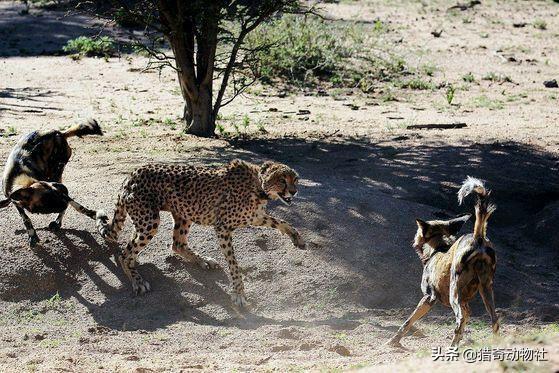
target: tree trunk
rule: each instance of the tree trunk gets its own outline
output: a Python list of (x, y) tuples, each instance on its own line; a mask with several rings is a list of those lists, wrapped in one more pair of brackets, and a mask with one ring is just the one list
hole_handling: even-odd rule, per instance
[[(215, 130), (215, 118), (213, 104), (213, 92), (212, 87), (214, 75), (214, 66), (221, 6), (219, 2), (208, 2), (208, 4), (199, 4), (193, 8), (189, 2), (182, 0), (158, 0), (161, 22), (166, 28), (165, 34), (169, 41), (174, 55), (182, 95), (185, 102), (183, 116), (185, 132), (199, 136), (208, 137), (214, 136)], [(197, 15), (198, 21), (194, 21), (193, 14)]]
[(212, 89), (211, 85), (204, 85), (200, 86), (198, 96), (196, 100), (186, 101), (185, 108), (185, 112), (189, 111), (184, 119), (185, 123), (185, 132), (193, 135), (205, 137), (210, 137), (214, 136), (215, 128), (215, 119), (213, 115), (212, 96)]
[[(185, 98), (185, 102), (183, 112), (183, 116), (182, 118), (185, 124), (190, 124), (192, 121), (192, 105), (189, 99), (187, 98)], [(185, 126), (184, 130), (186, 133), (186, 131), (188, 127), (186, 126)]]

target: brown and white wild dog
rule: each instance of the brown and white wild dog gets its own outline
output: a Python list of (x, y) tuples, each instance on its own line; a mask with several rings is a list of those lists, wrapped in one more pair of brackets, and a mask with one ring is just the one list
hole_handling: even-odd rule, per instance
[(68, 144), (67, 139), (74, 136), (95, 135), (102, 135), (101, 129), (95, 120), (91, 119), (86, 122), (72, 127), (65, 131), (52, 130), (48, 131), (34, 131), (21, 138), (12, 151), (5, 166), (3, 177), (3, 191), (6, 199), (0, 201), (0, 208), (6, 207), (13, 203), (21, 216), (28, 234), (30, 247), (33, 247), (40, 241), (30, 219), (25, 212), (44, 214), (58, 213), (58, 218), (49, 224), (50, 229), (55, 230), (60, 228), (64, 214), (69, 204), (79, 212), (95, 219), (96, 213), (80, 205), (69, 197), (67, 188), (61, 182), (64, 169), (72, 154), (72, 150)]
[(202, 256), (188, 248), (187, 236), (192, 223), (214, 226), (218, 237), (221, 251), (226, 258), (233, 287), (233, 301), (239, 306), (246, 305), (244, 287), (232, 244), (232, 232), (237, 228), (253, 225), (275, 228), (290, 237), (295, 246), (302, 248), (306, 246), (299, 233), (290, 224), (266, 214), (265, 207), (269, 200), (280, 200), (286, 204), (290, 204), (297, 191), (298, 176), (294, 170), (280, 163), (268, 162), (258, 165), (238, 160), (235, 160), (223, 167), (207, 167), (187, 165), (155, 164), (143, 166), (132, 173), (125, 181), (119, 195), (113, 218), (110, 223), (105, 213), (99, 210), (97, 222), (98, 229), (102, 236), (110, 241), (116, 241), (128, 214), (134, 224), (135, 232), (127, 246), (120, 251), (119, 260), (123, 270), (131, 282), (134, 293), (142, 294), (150, 290), (150, 286), (137, 271), (137, 255), (150, 241), (156, 233), (160, 222), (159, 211), (170, 211), (174, 220), (174, 226), (172, 250), (189, 262), (193, 262), (207, 269), (217, 268), (218, 264), (214, 259)]
[(489, 201), (490, 192), (479, 179), (467, 177), (458, 193), (458, 200), (461, 205), (466, 196), (473, 192), (477, 194), (477, 200), (475, 206), (475, 220), (473, 233), (463, 235), (456, 240), (457, 233), (470, 216), (468, 215), (447, 221), (430, 221), (416, 220), (418, 228), (415, 238), (414, 246), (424, 266), (421, 288), (424, 295), (412, 314), (389, 341), (391, 345), (400, 346), (400, 340), (410, 329), (414, 323), (425, 315), (438, 300), (444, 305), (452, 307), (456, 320), (456, 326), (451, 346), (458, 345), (470, 315), (469, 303), (479, 291), (487, 311), (491, 318), (493, 332), (498, 333), (499, 321), (495, 311), (493, 288), (493, 282), (496, 265), (496, 256), (493, 247), (486, 234), (488, 220), (497, 207)]

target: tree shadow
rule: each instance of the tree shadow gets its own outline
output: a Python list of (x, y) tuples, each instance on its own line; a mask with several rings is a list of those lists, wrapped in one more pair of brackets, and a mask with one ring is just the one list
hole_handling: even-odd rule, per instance
[[(100, 245), (90, 232), (73, 229), (62, 229), (54, 234), (65, 249), (53, 251), (42, 248), (37, 249), (34, 253), (48, 270), (53, 273), (53, 282), (47, 291), (19, 292), (10, 297), (9, 301), (19, 301), (25, 299), (36, 301), (47, 299), (52, 296), (52, 289), (56, 289), (63, 298), (74, 298), (87, 308), (89, 313), (99, 326), (115, 330), (153, 330), (160, 329), (179, 321), (188, 321), (205, 325), (222, 325), (224, 321), (213, 317), (201, 309), (209, 303), (221, 308), (233, 318), (239, 313), (232, 307), (229, 294), (222, 289), (229, 283), (224, 271), (207, 271), (186, 263), (182, 259), (172, 256), (165, 259), (171, 270), (167, 272), (186, 271), (192, 280), (187, 283), (179, 283), (157, 266), (151, 263), (140, 265), (139, 270), (152, 285), (153, 291), (141, 296), (134, 296), (128, 280), (116, 260), (116, 248)], [(81, 289), (89, 283), (93, 284), (102, 299), (89, 299), (82, 295)], [(185, 297), (185, 293), (199, 299), (203, 300), (192, 303)], [(17, 234), (25, 234), (24, 230), (17, 230)], [(28, 281), (36, 281), (30, 277)]]
[(20, 2), (0, 2), (0, 57), (55, 55), (65, 54), (62, 48), (66, 45), (67, 41), (82, 36), (94, 37), (103, 34), (108, 34), (120, 43), (128, 43), (132, 37), (131, 31), (115, 27), (107, 21), (82, 14), (75, 9), (79, 2), (71, 1), (60, 9), (51, 9), (32, 7), (28, 14), (24, 13), (25, 6)]
[[(415, 230), (414, 218), (444, 218), (473, 212), (473, 202), (458, 207), (456, 192), (467, 174), (486, 180), (499, 209), (491, 220), (489, 229), (491, 238), (497, 245), (498, 265), (495, 287), (498, 306), (524, 310), (539, 310), (548, 315), (559, 315), (557, 307), (549, 307), (553, 303), (549, 296), (559, 284), (558, 279), (546, 275), (559, 267), (559, 255), (548, 240), (535, 233), (535, 219), (546, 207), (559, 199), (558, 159), (554, 155), (524, 144), (513, 142), (480, 144), (414, 143), (404, 137), (403, 141), (380, 141), (375, 143), (367, 138), (348, 138), (336, 140), (285, 138), (232, 142), (238, 156), (245, 159), (266, 158), (284, 162), (294, 167), (307, 182), (308, 187), (301, 186), (299, 203), (304, 208), (280, 209), (294, 225), (303, 227), (309, 237), (314, 235), (316, 254), (347, 268), (348, 280), (337, 287), (341, 297), (347, 297), (368, 307), (381, 309), (416, 306), (422, 267), (410, 246)], [(475, 301), (476, 312), (485, 313), (481, 302)], [(472, 231), (471, 222), (462, 232)], [(410, 208), (406, 201), (415, 203)]]
[(25, 8), (21, 2), (0, 2), (0, 57), (48, 55), (60, 54), (67, 41), (82, 35), (91, 36), (99, 32), (93, 28), (94, 21), (90, 18), (75, 14), (69, 15), (62, 11), (45, 11), (38, 9), (34, 9), (28, 14), (20, 14)]
[(57, 97), (63, 96), (60, 92), (55, 91), (38, 87), (8, 88), (0, 88), (0, 99), (3, 99), (0, 105), (0, 115), (3, 111), (9, 113), (41, 113), (46, 110), (57, 111), (63, 111), (63, 109), (52, 105), (53, 101), (51, 100), (46, 100), (46, 98)]

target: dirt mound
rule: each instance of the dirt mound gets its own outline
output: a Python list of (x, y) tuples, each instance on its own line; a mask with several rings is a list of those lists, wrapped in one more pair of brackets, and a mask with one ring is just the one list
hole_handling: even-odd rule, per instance
[[(102, 257), (108, 260), (108, 252), (106, 248), (102, 248), (89, 233), (80, 230), (66, 229), (55, 233), (49, 232), (45, 229), (38, 229), (38, 233), (42, 239), (41, 246), (33, 250), (28, 247), (26, 240), (26, 232), (22, 229), (16, 229), (17, 236), (9, 244), (4, 241), (0, 253), (0, 260), (3, 264), (0, 269), (0, 299), (12, 302), (22, 300), (32, 300), (36, 301), (50, 297), (57, 292), (65, 292), (78, 286), (80, 277), (90, 266), (89, 262), (97, 260)], [(47, 219), (39, 218), (40, 224), (45, 223)], [(13, 226), (17, 227), (22, 222), (16, 222)], [(9, 211), (15, 212), (14, 208)]]
[[(544, 248), (550, 251), (557, 251), (557, 247), (559, 247), (559, 232), (557, 228), (559, 225), (559, 202), (555, 201), (547, 204), (535, 217), (534, 221), (526, 224), (525, 230), (529, 235), (533, 236), (535, 240), (543, 244), (542, 248)], [(557, 262), (558, 266), (559, 262)]]
[[(517, 144), (495, 144), (448, 148), (429, 146), (416, 147), (408, 143), (388, 142), (376, 145), (360, 140), (351, 140), (337, 143), (308, 140), (276, 140), (233, 144), (229, 158), (262, 159), (270, 158), (286, 162), (295, 167), (303, 178), (298, 202), (292, 208), (271, 204), (274, 214), (291, 222), (302, 230), (309, 243), (309, 250), (301, 251), (293, 248), (288, 239), (271, 230), (255, 228), (241, 229), (235, 236), (235, 243), (245, 275), (250, 297), (259, 308), (282, 312), (300, 309), (311, 303), (330, 308), (383, 309), (413, 305), (416, 301), (421, 267), (410, 245), (415, 231), (414, 218), (448, 217), (471, 211), (471, 206), (458, 207), (455, 192), (466, 174), (487, 179), (499, 208), (490, 225), (491, 239), (496, 242), (499, 264), (496, 285), (499, 307), (508, 307), (523, 299), (538, 304), (546, 301), (538, 289), (557, 285), (553, 279), (542, 281), (545, 271), (538, 275), (528, 268), (545, 268), (555, 262), (549, 250), (539, 251), (539, 257), (535, 257), (525, 248), (534, 246), (530, 239), (514, 232), (536, 217), (554, 215), (553, 205), (541, 209), (542, 194), (548, 201), (552, 191), (542, 189), (540, 181), (551, 177), (548, 170), (556, 165), (550, 156)], [(44, 249), (21, 249), (23, 242), (12, 244), (2, 254), (7, 264), (0, 273), (3, 279), (0, 295), (3, 299), (34, 299), (67, 289), (80, 288), (98, 264), (110, 262), (111, 250), (97, 235), (90, 221), (72, 213), (67, 220), (68, 228), (55, 234), (44, 230), (39, 235), (45, 236)], [(164, 215), (163, 224), (157, 237), (142, 256), (149, 262), (159, 263), (154, 288), (167, 276), (186, 287), (196, 279), (171, 270), (170, 264), (175, 260), (167, 246), (170, 242), (170, 218)], [(190, 244), (221, 260), (212, 228), (197, 227), (191, 235)], [(221, 272), (220, 292), (224, 299), (227, 287), (225, 274)], [(528, 279), (521, 286), (510, 288), (509, 283), (520, 276)], [(19, 230), (14, 237), (11, 231), (3, 239), (20, 241), (25, 237)], [(121, 179), (114, 177), (109, 183), (115, 195)], [(104, 198), (89, 202), (97, 205), (113, 205)], [(191, 160), (205, 164), (216, 161), (210, 157)], [(10, 213), (10, 219), (17, 227), (19, 216)], [(511, 166), (495, 166), (506, 159)], [(40, 224), (46, 225), (47, 218), (39, 218)], [(124, 245), (129, 231), (121, 236)], [(122, 290), (122, 297), (128, 296), (128, 290)], [(470, 222), (463, 231), (472, 230)], [(482, 159), (474, 164), (472, 158)]]
[[(248, 228), (234, 233), (234, 246), (244, 277), (250, 308), (242, 312), (231, 306), (227, 270), (205, 271), (176, 257), (170, 249), (172, 224), (169, 214), (163, 214), (159, 233), (141, 256), (139, 269), (154, 291), (136, 298), (114, 257), (114, 249), (101, 240), (91, 220), (69, 210), (60, 233), (44, 230), (53, 217), (31, 216), (44, 246), (30, 251), (20, 217), (13, 207), (0, 211), (0, 367), (2, 371), (92, 371), (339, 370), (393, 362), (386, 370), (422, 366), (422, 362), (397, 363), (415, 355), (429, 356), (432, 347), (449, 345), (454, 321), (451, 311), (439, 306), (417, 325), (419, 330), (403, 341), (406, 349), (394, 349), (383, 345), (407, 317), (420, 297), (421, 264), (410, 246), (415, 230), (414, 218), (445, 218), (472, 211), (472, 205), (458, 206), (455, 194), (466, 174), (485, 179), (499, 208), (490, 221), (489, 235), (496, 246), (498, 261), (495, 288), (497, 309), (502, 321), (502, 338), (492, 338), (485, 309), (478, 299), (472, 303), (474, 313), (463, 341), (470, 346), (507, 346), (506, 338), (521, 335), (523, 340), (546, 344), (547, 334), (557, 335), (558, 304), (558, 159), (556, 93), (541, 84), (557, 73), (558, 52), (550, 35), (559, 32), (554, 17), (558, 5), (544, 1), (529, 7), (520, 2), (490, 2), (458, 14), (430, 2), (336, 2), (324, 5), (330, 19), (357, 20), (372, 31), (368, 36), (387, 41), (411, 68), (426, 72), (418, 82), (435, 88), (423, 91), (400, 87), (400, 82), (377, 82), (369, 94), (350, 89), (307, 87), (282, 92), (257, 84), (221, 111), (224, 134), (255, 136), (249, 141), (202, 139), (180, 135), (182, 98), (172, 68), (154, 73), (145, 70), (147, 59), (135, 54), (106, 59), (84, 58), (78, 61), (57, 54), (68, 39), (102, 32), (124, 42), (129, 34), (105, 24), (95, 31), (96, 20), (33, 8), (30, 15), (18, 15), (22, 3), (0, 1), (0, 32), (1, 78), (0, 97), (0, 159), (6, 159), (18, 136), (33, 130), (66, 127), (90, 116), (99, 120), (106, 135), (102, 138), (72, 140), (74, 151), (64, 177), (72, 196), (89, 208), (111, 210), (124, 175), (143, 163), (161, 161), (220, 165), (235, 157), (257, 162), (269, 159), (285, 162), (301, 173), (301, 191), (291, 208), (271, 202), (269, 212), (299, 227), (310, 248), (304, 251), (295, 249), (288, 238), (270, 229)], [(225, 264), (212, 229), (194, 226), (188, 242), (192, 248)], [(466, 127), (449, 130), (409, 130), (408, 125), (466, 122)], [(547, 20), (547, 30), (512, 26), (511, 14), (523, 21)], [(445, 30), (441, 37), (432, 38), (433, 24)], [(131, 234), (129, 222), (121, 237), (122, 246)], [(456, 89), (449, 104), (450, 83)]]

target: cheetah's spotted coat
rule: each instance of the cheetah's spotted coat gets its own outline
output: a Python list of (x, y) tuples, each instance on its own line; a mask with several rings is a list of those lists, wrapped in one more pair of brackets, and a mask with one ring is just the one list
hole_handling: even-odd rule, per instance
[(190, 262), (195, 262), (208, 269), (219, 267), (217, 262), (211, 258), (203, 257), (189, 248), (187, 242), (187, 236), (192, 223), (214, 226), (219, 239), (220, 248), (227, 260), (234, 290), (233, 299), (237, 305), (244, 306), (246, 301), (242, 279), (232, 244), (232, 233), (234, 229), (251, 225), (276, 228), (285, 234), (289, 235), (295, 246), (302, 248), (306, 246), (299, 233), (288, 223), (270, 216), (265, 211), (266, 201), (279, 199), (288, 205), (297, 191), (298, 175), (290, 168), (280, 163), (266, 162), (260, 166), (235, 159), (229, 165), (219, 168), (184, 165), (153, 164), (144, 166), (133, 172), (123, 185), (112, 221), (108, 222), (107, 215), (103, 212), (98, 212), (97, 223), (101, 235), (108, 240), (116, 241), (128, 213), (136, 229), (132, 239), (119, 255), (119, 261), (126, 275), (131, 280), (134, 293), (141, 294), (150, 290), (150, 284), (143, 279), (136, 269), (138, 253), (146, 246), (156, 233), (160, 222), (159, 211), (170, 211), (174, 220), (173, 251)]

